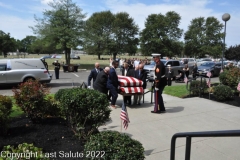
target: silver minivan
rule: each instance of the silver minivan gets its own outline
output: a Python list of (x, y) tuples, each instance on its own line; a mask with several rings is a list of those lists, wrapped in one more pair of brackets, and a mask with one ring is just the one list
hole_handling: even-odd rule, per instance
[(30, 79), (37, 80), (42, 83), (50, 83), (50, 82), (52, 78), (41, 59), (0, 59), (0, 85), (7, 84), (18, 84), (24, 82), (25, 82)]

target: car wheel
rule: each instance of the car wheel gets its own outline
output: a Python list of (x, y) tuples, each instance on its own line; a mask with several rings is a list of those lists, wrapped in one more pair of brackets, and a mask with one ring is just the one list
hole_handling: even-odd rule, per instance
[(28, 78), (25, 78), (23, 82), (25, 83), (26, 82), (30, 80), (35, 80), (35, 79), (31, 77), (26, 77)]

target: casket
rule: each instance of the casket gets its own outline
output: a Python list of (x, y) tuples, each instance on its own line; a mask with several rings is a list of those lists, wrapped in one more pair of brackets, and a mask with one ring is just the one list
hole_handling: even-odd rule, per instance
[(120, 87), (120, 90), (122, 94), (143, 94), (144, 90), (143, 91), (143, 87)]
[[(144, 82), (140, 80), (132, 77), (122, 76), (118, 75), (119, 86), (122, 87), (142, 87), (143, 83)], [(133, 90), (132, 88), (131, 90)]]

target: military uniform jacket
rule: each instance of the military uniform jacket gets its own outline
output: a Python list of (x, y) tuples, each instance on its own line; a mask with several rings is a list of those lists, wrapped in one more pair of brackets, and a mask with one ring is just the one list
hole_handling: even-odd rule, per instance
[(164, 64), (160, 61), (156, 63), (155, 72), (155, 77), (156, 75), (155, 80), (155, 87), (158, 88), (161, 86), (166, 86), (167, 84), (167, 82), (165, 74), (165, 68)]
[(55, 69), (58, 69), (59, 71), (60, 67), (60, 63), (54, 63), (55, 67)]

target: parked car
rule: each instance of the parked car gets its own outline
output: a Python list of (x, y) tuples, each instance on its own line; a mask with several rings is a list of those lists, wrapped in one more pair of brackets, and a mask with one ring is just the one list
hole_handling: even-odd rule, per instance
[(180, 58), (180, 60), (179, 60), (181, 64), (188, 64), (188, 66), (194, 66), (194, 65), (196, 62), (194, 58)]
[(212, 62), (212, 59), (208, 58), (201, 58), (203, 59), (199, 59), (197, 62), (197, 66), (199, 66), (204, 63), (207, 62)]
[(70, 59), (80, 59), (80, 56), (72, 55), (70, 55)]
[(25, 82), (30, 79), (37, 80), (39, 80), (39, 82), (46, 83), (50, 83), (51, 79), (52, 79), (42, 60), (40, 59), (1, 59), (0, 62), (0, 85), (13, 84), (18, 84), (24, 82)]
[(218, 63), (214, 62), (205, 62), (203, 63), (199, 66), (198, 67), (197, 75), (201, 75), (200, 74), (204, 76), (206, 76), (209, 71), (210, 71), (212, 76), (210, 77), (219, 76), (221, 69), (221, 63), (217, 62)]
[[(171, 65), (172, 71), (173, 69), (173, 74), (174, 78), (180, 73), (177, 71), (181, 70), (182, 71), (184, 67), (184, 64), (180, 64), (180, 61), (176, 60), (168, 59), (170, 60), (161, 59), (161, 61), (162, 61), (166, 68), (166, 73), (167, 71), (167, 65)], [(144, 67), (144, 71), (145, 69), (148, 73), (148, 76), (147, 77), (149, 81), (153, 81), (154, 79), (154, 73), (155, 75), (154, 71), (155, 63), (156, 62), (152, 61), (151, 60), (150, 65), (145, 65)], [(189, 66), (189, 68), (190, 74), (193, 68), (193, 66)]]
[(41, 59), (49, 59), (53, 57), (51, 55), (47, 55), (40, 58)]

